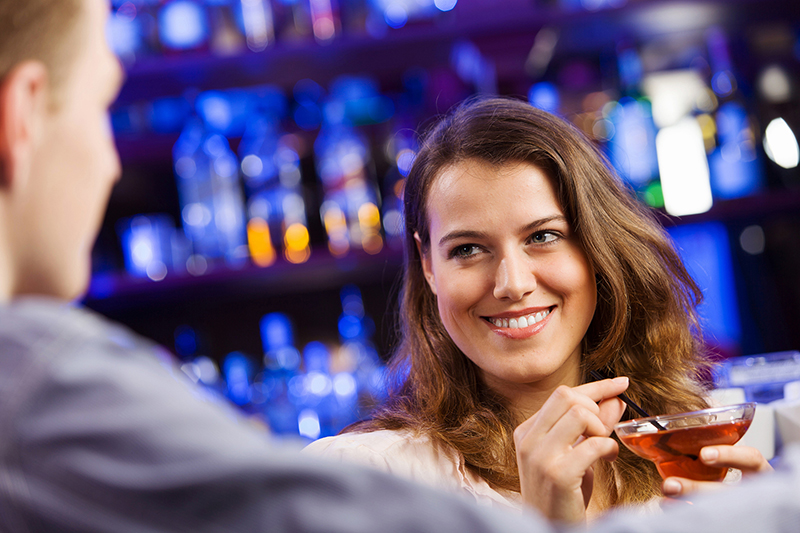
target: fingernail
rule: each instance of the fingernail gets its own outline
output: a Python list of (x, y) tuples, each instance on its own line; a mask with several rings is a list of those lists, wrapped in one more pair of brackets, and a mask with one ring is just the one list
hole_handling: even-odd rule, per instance
[(719, 456), (719, 451), (714, 448), (703, 448), (700, 453), (701, 459), (705, 462), (713, 462), (717, 460)]
[(624, 376), (620, 377), (613, 378), (613, 382), (620, 385), (624, 385), (623, 384), (627, 386), (629, 382), (629, 378)]
[(664, 495), (677, 495), (681, 493), (682, 489), (681, 483), (676, 480), (672, 479), (666, 479), (662, 485), (662, 491)]

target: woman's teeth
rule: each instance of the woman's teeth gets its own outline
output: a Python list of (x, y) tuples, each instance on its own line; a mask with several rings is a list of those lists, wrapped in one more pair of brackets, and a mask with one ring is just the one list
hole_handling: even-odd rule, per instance
[(504, 318), (488, 319), (495, 327), (514, 329), (527, 327), (539, 322), (549, 315), (551, 309), (547, 309), (530, 315), (517, 318)]

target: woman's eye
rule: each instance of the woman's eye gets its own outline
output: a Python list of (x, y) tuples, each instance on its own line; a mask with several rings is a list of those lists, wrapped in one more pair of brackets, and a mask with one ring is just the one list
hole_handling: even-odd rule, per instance
[(530, 239), (533, 244), (545, 244), (554, 241), (560, 237), (556, 234), (549, 231), (542, 231), (533, 234)]
[(462, 245), (455, 248), (451, 251), (451, 257), (456, 257), (463, 258), (475, 255), (480, 252), (480, 248), (478, 246), (470, 244)]

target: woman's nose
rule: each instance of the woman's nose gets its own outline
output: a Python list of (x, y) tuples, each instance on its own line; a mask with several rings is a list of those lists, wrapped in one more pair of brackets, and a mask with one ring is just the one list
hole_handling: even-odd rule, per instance
[(508, 299), (516, 301), (533, 292), (537, 288), (537, 283), (530, 260), (523, 254), (510, 254), (503, 257), (499, 263), (495, 275), (496, 276), (493, 294), (498, 299)]

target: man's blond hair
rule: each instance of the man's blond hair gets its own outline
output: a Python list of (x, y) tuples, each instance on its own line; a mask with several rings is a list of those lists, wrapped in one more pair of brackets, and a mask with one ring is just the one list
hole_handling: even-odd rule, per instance
[(75, 54), (78, 39), (81, 32), (78, 22), (86, 0), (0, 0), (0, 81), (18, 64), (27, 60), (39, 60), (46, 66), (50, 77), (51, 86), (56, 94), (58, 89), (64, 81), (71, 67), (71, 62)]

